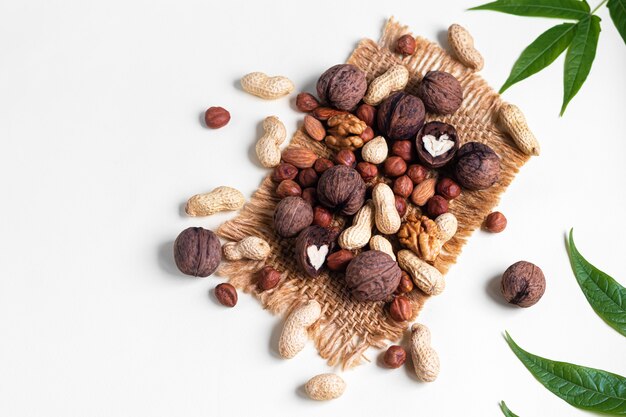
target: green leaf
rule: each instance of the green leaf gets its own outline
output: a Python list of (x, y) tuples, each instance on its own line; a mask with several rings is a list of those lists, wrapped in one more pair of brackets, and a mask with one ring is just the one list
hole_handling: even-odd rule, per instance
[(501, 409), (503, 413), (506, 417), (518, 417), (517, 415), (510, 410), (507, 406), (504, 401), (501, 401), (500, 406)]
[(504, 92), (508, 87), (540, 71), (552, 63), (570, 44), (574, 36), (576, 25), (572, 23), (565, 23), (551, 28), (542, 34), (525, 49), (515, 63), (508, 78), (500, 90), (500, 93)]
[(608, 0), (607, 6), (609, 9), (611, 17), (615, 25), (622, 37), (626, 44), (626, 0)]
[(577, 0), (499, 0), (482, 5), (469, 9), (470, 10), (489, 10), (516, 15), (523, 16), (557, 18), (579, 20), (589, 16), (590, 8), (586, 2)]
[(578, 251), (575, 245), (573, 237), (573, 231), (571, 229), (569, 239), (569, 253), (572, 269), (580, 287), (594, 311), (608, 324), (624, 336), (626, 336), (626, 289), (617, 282), (611, 277), (598, 269), (587, 261)]
[(568, 104), (581, 88), (589, 73), (596, 54), (596, 50), (600, 32), (600, 18), (594, 15), (584, 19), (577, 23), (577, 27), (566, 56), (564, 75), (564, 97), (561, 112), (562, 117)]
[(530, 353), (518, 346), (506, 331), (505, 339), (514, 353), (536, 379), (555, 395), (578, 408), (619, 416), (626, 415), (626, 378), (616, 374), (597, 369), (585, 367), (569, 363), (553, 361)]

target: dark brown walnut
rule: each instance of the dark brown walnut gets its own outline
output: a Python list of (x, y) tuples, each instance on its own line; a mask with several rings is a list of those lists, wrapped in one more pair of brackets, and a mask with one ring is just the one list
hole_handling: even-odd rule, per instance
[(271, 266), (268, 265), (262, 268), (257, 274), (257, 286), (260, 291), (266, 291), (272, 289), (276, 287), (280, 281), (281, 277), (281, 273)]
[(402, 271), (401, 279), (399, 284), (395, 292), (395, 294), (405, 294), (411, 292), (414, 288), (414, 284), (411, 277), (406, 271)]
[(378, 169), (376, 165), (366, 162), (359, 162), (356, 167), (356, 169), (363, 179), (366, 182), (371, 180), (378, 175)]
[(345, 110), (350, 111), (354, 109), (364, 96), (367, 89), (367, 83), (365, 73), (352, 64), (340, 64), (332, 67), (325, 71), (320, 77), (317, 83), (317, 92), (321, 101), (327, 103), (331, 106), (341, 110)]
[(391, 148), (391, 153), (392, 155), (401, 157), (407, 163), (415, 159), (415, 155), (413, 146), (412, 141), (408, 140), (400, 140), (394, 142)]
[(343, 165), (354, 168), (356, 165), (356, 157), (353, 151), (347, 149), (343, 149), (338, 152), (335, 156), (335, 162), (338, 164)]
[(438, 168), (442, 167), (451, 161), (459, 148), (459, 139), (456, 130), (452, 125), (437, 121), (433, 121), (425, 124), (418, 134), (415, 141), (416, 145), (417, 156), (424, 165), (429, 168)]
[(174, 256), (175, 262), (179, 270), (185, 274), (197, 277), (206, 277), (212, 274), (217, 268), (221, 260), (221, 245), (219, 240), (213, 232), (199, 227), (191, 227), (184, 230), (179, 234), (174, 243)]
[(350, 251), (345, 249), (341, 249), (331, 254), (327, 257), (327, 267), (332, 271), (345, 271), (348, 265), (354, 258), (354, 254)]
[(394, 369), (401, 367), (405, 362), (407, 358), (407, 354), (405, 349), (398, 345), (391, 345), (385, 353), (383, 359), (384, 364), (389, 368)]
[(330, 159), (324, 158), (318, 158), (315, 162), (313, 167), (315, 171), (319, 174), (321, 174), (328, 169), (334, 166), (335, 165)]
[(333, 248), (337, 234), (333, 231), (327, 228), (314, 225), (308, 227), (301, 231), (296, 240), (295, 249), (296, 260), (304, 272), (311, 277), (317, 277), (321, 271), (321, 269), (325, 262), (327, 256)]
[(313, 224), (319, 226), (324, 227), (328, 227), (332, 224), (333, 218), (333, 214), (329, 210), (325, 208), (320, 206), (316, 206), (313, 210), (314, 210), (314, 217)]
[(278, 186), (276, 190), (276, 195), (280, 198), (284, 198), (288, 196), (300, 196), (302, 192), (301, 187), (295, 181), (287, 179), (282, 181)]
[(383, 101), (378, 109), (377, 116), (377, 124), (380, 134), (389, 140), (400, 140), (413, 138), (415, 135), (424, 124), (425, 112), (424, 104), (418, 97), (402, 92), (396, 92)]
[(462, 187), (471, 190), (480, 190), (489, 188), (498, 181), (500, 173), (500, 160), (496, 153), (487, 145), (477, 142), (469, 142), (462, 146), (457, 153), (457, 159), (455, 169), (456, 178)]
[(431, 218), (435, 218), (442, 214), (446, 213), (449, 207), (448, 202), (445, 198), (439, 195), (435, 195), (429, 199), (426, 205), (426, 210), (428, 214)]
[(283, 162), (274, 168), (272, 175), (272, 180), (276, 182), (280, 182), (287, 179), (294, 180), (298, 174), (299, 171), (298, 168), (291, 164)]
[(359, 301), (379, 301), (387, 299), (395, 290), (400, 282), (401, 274), (401, 270), (396, 262), (387, 254), (381, 251), (374, 250), (370, 250), (361, 253), (351, 261), (346, 270), (345, 280), (348, 288), (355, 299)]
[(306, 92), (302, 92), (297, 95), (296, 100), (296, 106), (299, 111), (304, 112), (309, 112), (319, 107), (319, 103), (317, 99), (311, 94)]
[(215, 295), (218, 301), (223, 305), (227, 307), (234, 307), (237, 303), (238, 299), (238, 295), (235, 287), (228, 283), (223, 283), (216, 286), (214, 290)]
[(416, 40), (411, 34), (406, 34), (398, 38), (396, 45), (396, 52), (401, 54), (405, 56), (411, 55), (415, 52), (416, 46)]
[(398, 213), (400, 217), (404, 217), (407, 211), (407, 200), (401, 196), (395, 195), (395, 206)]
[(416, 185), (422, 182), (428, 178), (428, 170), (422, 165), (415, 164), (409, 166), (406, 173), (412, 181), (414, 185)]
[(317, 202), (317, 192), (315, 187), (306, 187), (302, 192), (302, 193), (301, 197), (308, 203), (312, 206), (314, 206)]
[(317, 196), (320, 203), (331, 210), (335, 210), (344, 215), (353, 215), (362, 207), (364, 203), (366, 187), (365, 183), (359, 174), (355, 169), (342, 165), (338, 165), (325, 171), (321, 176), (318, 182), (317, 189)]
[(286, 197), (279, 202), (275, 209), (273, 218), (274, 222), (274, 228), (277, 234), (282, 237), (295, 237), (300, 231), (312, 224), (313, 218), (313, 211), (312, 206), (301, 197)]
[(413, 183), (407, 175), (403, 175), (395, 179), (393, 185), (392, 189), (395, 194), (404, 198), (408, 198), (411, 194), (413, 190)]
[(524, 308), (529, 307), (537, 303), (544, 294), (546, 285), (545, 277), (541, 269), (537, 266), (529, 262), (523, 261), (519, 261), (510, 266), (505, 272), (502, 277), (501, 286), (502, 293), (507, 302)]
[(356, 111), (356, 116), (370, 127), (373, 127), (376, 119), (376, 115), (377, 111), (375, 107), (365, 103), (359, 106)]
[(440, 71), (430, 71), (424, 77), (418, 88), (417, 94), (422, 100), (427, 110), (432, 113), (444, 115), (448, 114), (452, 114), (461, 106), (463, 99), (463, 89), (460, 83), (455, 77), (448, 73)]
[(305, 188), (313, 186), (317, 183), (318, 179), (318, 175), (314, 168), (306, 168), (301, 170), (298, 176), (298, 182), (301, 187)]
[(439, 180), (436, 187), (436, 192), (440, 195), (448, 200), (451, 200), (458, 197), (461, 193), (461, 187), (453, 180), (449, 178), (444, 178)]
[(505, 216), (500, 212), (495, 211), (489, 214), (486, 218), (483, 225), (485, 230), (491, 233), (499, 233), (505, 230), (507, 224), (507, 220)]
[(398, 322), (402, 322), (410, 320), (412, 313), (412, 307), (410, 302), (408, 298), (401, 295), (397, 295), (394, 299), (389, 306), (389, 314), (394, 321)]

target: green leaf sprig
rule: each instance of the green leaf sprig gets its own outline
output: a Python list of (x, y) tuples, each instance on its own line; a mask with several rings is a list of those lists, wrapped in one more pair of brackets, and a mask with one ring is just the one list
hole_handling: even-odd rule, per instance
[(504, 401), (501, 401), (500, 406), (502, 412), (505, 416), (506, 417), (519, 417), (509, 409)]
[(580, 287), (592, 308), (605, 322), (621, 334), (626, 337), (626, 289), (622, 286), (610, 276), (598, 269), (584, 258), (577, 249), (574, 242), (572, 228), (569, 235), (569, 246), (568, 251), (573, 272)]
[(504, 337), (514, 353), (536, 379), (555, 395), (577, 408), (618, 416), (626, 415), (626, 378), (610, 372), (564, 362), (558, 362), (535, 355), (526, 351), (516, 344), (507, 331)]
[(488, 10), (528, 17), (540, 17), (573, 20), (574, 24), (567, 22), (553, 27), (544, 32), (525, 49), (515, 63), (508, 78), (500, 89), (500, 94), (510, 87), (547, 67), (566, 50), (563, 84), (564, 88), (563, 99), (560, 115), (563, 115), (569, 103), (578, 92), (588, 77), (595, 57), (600, 33), (600, 19), (595, 13), (606, 4), (612, 20), (626, 43), (626, 0), (604, 0), (592, 11), (585, 0), (497, 0), (496, 1), (475, 7), (469, 10)]

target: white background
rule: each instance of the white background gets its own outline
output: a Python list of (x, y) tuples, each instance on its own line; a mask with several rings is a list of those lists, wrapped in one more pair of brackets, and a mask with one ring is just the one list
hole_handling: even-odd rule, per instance
[[(438, 381), (428, 385), (417, 382), (408, 371), (383, 369), (376, 364), (377, 352), (369, 352), (372, 363), (341, 374), (349, 386), (341, 400), (318, 404), (303, 397), (301, 385), (315, 374), (330, 371), (311, 345), (290, 362), (279, 359), (274, 351), (281, 320), (262, 310), (253, 298), (242, 294), (235, 309), (220, 307), (210, 293), (220, 278), (196, 279), (179, 274), (173, 264), (170, 246), (179, 232), (190, 225), (214, 228), (233, 214), (187, 219), (180, 209), (189, 196), (224, 184), (236, 187), (249, 197), (266, 173), (255, 161), (253, 149), (264, 116), (278, 115), (292, 133), (303, 116), (293, 110), (293, 98), (267, 102), (242, 93), (237, 82), (244, 73), (257, 70), (290, 76), (299, 91), (312, 88), (321, 71), (345, 60), (361, 37), (378, 38), (385, 20), (392, 15), (424, 37), (441, 41), (448, 25), (457, 21), (470, 29), (487, 63), (482, 75), (495, 87), (500, 87), (522, 48), (557, 21), (464, 11), (480, 1), (320, 1), (316, 2), (154, 1), (0, 1), (0, 236), (0, 416), (134, 416), (343, 415), (499, 416), (497, 402), (504, 399), (519, 416), (584, 415), (542, 388), (510, 352), (501, 334), (507, 328), (521, 346), (536, 354), (626, 374), (624, 338), (601, 321), (587, 304), (570, 271), (564, 245), (565, 231), (574, 226), (579, 249), (594, 263), (626, 284), (624, 262), (626, 151), (626, 50), (605, 9), (600, 12), (603, 30), (592, 74), (562, 119), (558, 117), (562, 94), (562, 58), (548, 69), (505, 92), (506, 99), (522, 107), (544, 150), (523, 168), (499, 206), (509, 219), (509, 227), (501, 236), (477, 232), (448, 276), (446, 292), (428, 303), (419, 319), (429, 326), (443, 365)], [(548, 280), (546, 294), (538, 305), (526, 310), (506, 306), (494, 290), (498, 275), (510, 264), (523, 258), (541, 265)], [(201, 113), (212, 104), (230, 109), (233, 121), (222, 130), (210, 131), (200, 123)]]

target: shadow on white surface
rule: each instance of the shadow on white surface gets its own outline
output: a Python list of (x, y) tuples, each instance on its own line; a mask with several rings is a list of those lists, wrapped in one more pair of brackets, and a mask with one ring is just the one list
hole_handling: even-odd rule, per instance
[(502, 275), (498, 274), (489, 279), (486, 284), (485, 289), (490, 298), (492, 299), (499, 305), (509, 309), (516, 309), (520, 307), (507, 303), (502, 294), (500, 286), (501, 286), (501, 279)]
[(283, 325), (283, 321), (280, 317), (273, 326), (269, 340), (268, 350), (271, 356), (278, 359), (283, 359), (280, 355), (278, 349), (279, 341), (282, 331)]
[(449, 43), (448, 40), (448, 34), (447, 29), (443, 29), (439, 31), (438, 31), (436, 37), (437, 41), (442, 48), (452, 55), (453, 55), (450, 49)]
[(180, 272), (175, 263), (173, 249), (174, 245), (174, 241), (169, 241), (161, 243), (158, 247), (157, 253), (158, 263), (161, 269), (166, 272), (169, 277), (182, 278), (187, 278), (187, 276)]

